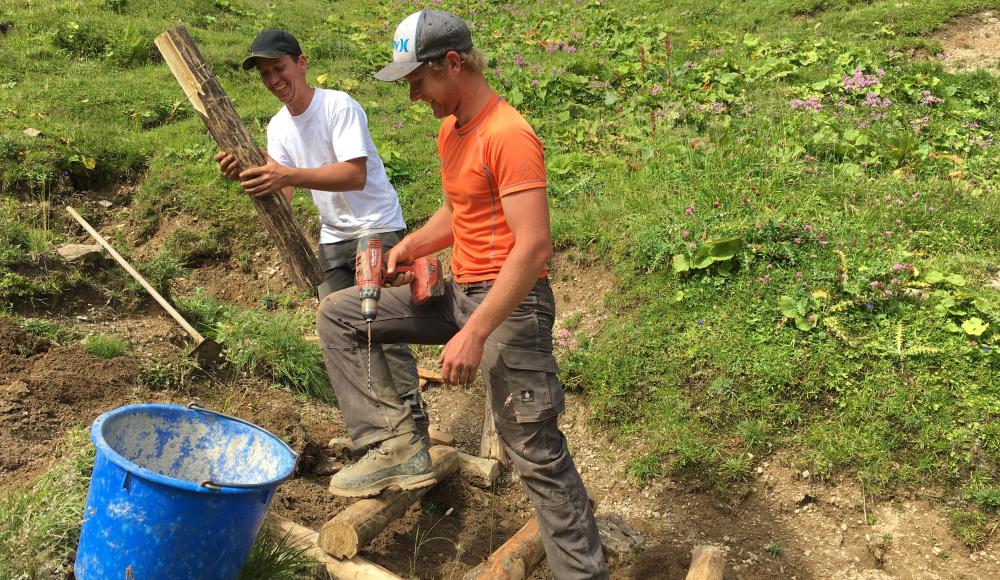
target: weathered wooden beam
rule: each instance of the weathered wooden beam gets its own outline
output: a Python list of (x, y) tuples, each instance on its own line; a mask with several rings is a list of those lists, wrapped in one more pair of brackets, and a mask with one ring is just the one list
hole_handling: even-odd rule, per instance
[(693, 549), (691, 566), (690, 566), (685, 580), (722, 580), (724, 576), (725, 560), (721, 548), (717, 546), (697, 546)]
[[(192, 39), (184, 27), (176, 27), (157, 36), (154, 42), (194, 108), (198, 113), (221, 150), (231, 153), (236, 159), (240, 171), (265, 164), (264, 156), (236, 112), (231, 102)], [(279, 191), (264, 196), (251, 198), (263, 224), (282, 258), (287, 273), (299, 290), (315, 292), (322, 279), (317, 261), (309, 243), (294, 220), (289, 203)]]
[(426, 380), (430, 382), (443, 383), (443, 377), (440, 372), (420, 367), (418, 367), (417, 372), (420, 379)]
[(357, 556), (349, 559), (341, 560), (331, 557), (320, 549), (317, 544), (318, 533), (283, 517), (275, 515), (270, 515), (271, 522), (280, 533), (287, 535), (291, 542), (293, 547), (303, 550), (304, 555), (321, 565), (332, 578), (347, 580), (401, 580), (401, 578), (382, 567)]
[(459, 451), (460, 469), (461, 475), (479, 486), (487, 488), (491, 487), (496, 479), (500, 472), (500, 464), (495, 460), (478, 457)]
[(536, 517), (532, 517), (517, 533), (490, 555), (487, 561), (464, 575), (463, 580), (522, 580), (529, 577), (535, 569), (545, 558), (545, 554), (538, 522)]
[(498, 462), (502, 465), (507, 465), (509, 461), (501, 444), (500, 438), (495, 426), (491, 404), (491, 397), (487, 394), (485, 401), (484, 418), (479, 456), (488, 459), (492, 459)]
[[(359, 500), (340, 512), (323, 526), (318, 535), (318, 545), (328, 554), (337, 558), (352, 558), (381, 532), (388, 524), (404, 515), (411, 505), (428, 492), (433, 486), (415, 490), (394, 492), (384, 492), (377, 497)], [(451, 447), (435, 446), (430, 449), (435, 476), (439, 482), (452, 475), (459, 467), (458, 451)]]

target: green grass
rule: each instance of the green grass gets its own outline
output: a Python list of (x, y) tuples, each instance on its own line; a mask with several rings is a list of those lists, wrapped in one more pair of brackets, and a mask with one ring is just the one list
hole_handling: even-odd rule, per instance
[(303, 340), (314, 322), (313, 316), (304, 316), (291, 311), (271, 312), (258, 309), (243, 309), (228, 305), (206, 292), (200, 290), (194, 294), (178, 301), (179, 310), (203, 333), (224, 345), (227, 360), (237, 372), (259, 373), (278, 385), (295, 392), (326, 401), (331, 401), (333, 397), (332, 389), (320, 356), (318, 344)]
[[(925, 55), (939, 49), (931, 34), (949, 19), (991, 5), (978, 0), (931, 0), (922, 3), (786, 0), (752, 5), (686, 0), (673, 3), (444, 2), (467, 17), (490, 60), (488, 78), (529, 119), (546, 147), (554, 238), (559, 249), (590, 257), (617, 278), (607, 306), (613, 314), (594, 337), (573, 336), (577, 347), (562, 349), (562, 380), (588, 398), (595, 426), (622, 439), (644, 438), (649, 452), (631, 459), (629, 473), (640, 481), (666, 476), (684, 477), (722, 491), (745, 484), (759, 461), (779, 450), (820, 478), (850, 473), (873, 495), (931, 484), (944, 486), (965, 515), (955, 521), (962, 537), (978, 539), (995, 531), (1000, 442), (1000, 292), (986, 284), (997, 268), (1000, 164), (993, 141), (1000, 130), (997, 75), (947, 72)], [(147, 242), (170, 215), (185, 217), (147, 272), (164, 285), (190, 267), (233, 260), (246, 270), (252, 254), (268, 247), (251, 205), (210, 161), (215, 148), (164, 64), (147, 51), (149, 38), (176, 24), (186, 25), (256, 138), (278, 106), (256, 78), (237, 67), (256, 31), (274, 24), (294, 30), (309, 56), (309, 80), (349, 91), (363, 106), (412, 228), (441, 203), (435, 144), (437, 122), (424, 105), (408, 103), (405, 87), (373, 82), (369, 76), (388, 56), (388, 36), (412, 6), (347, 1), (322, 6), (300, 0), (275, 8), (260, 0), (206, 3), (189, 0), (145, 6), (136, 2), (18, 4), (3, 14), (17, 25), (0, 39), (7, 61), (0, 75), (0, 264), (0, 307), (42, 304), (91, 276), (47, 265), (44, 249), (70, 229), (63, 216), (45, 214), (40, 199), (57, 205), (72, 192), (132, 183), (128, 229)], [(327, 397), (330, 389), (314, 349), (300, 340), (311, 321), (290, 316), (279, 298), (245, 312), (198, 294), (182, 302), (210, 335), (225, 341), (233, 365), (313, 396)], [(674, 264), (696, 264), (717, 239), (741, 241), (733, 256), (678, 274)], [(307, 232), (319, 228), (310, 202), (298, 195), (293, 207)], [(855, 92), (844, 82), (856, 69), (869, 85)], [(125, 304), (133, 296), (111, 281)]]
[(128, 349), (128, 345), (127, 341), (120, 337), (98, 334), (92, 334), (84, 339), (83, 346), (86, 352), (92, 356), (102, 359), (110, 359), (119, 357), (124, 355)]
[(70, 558), (76, 547), (94, 456), (93, 446), (89, 444), (87, 430), (81, 427), (68, 432), (52, 468), (33, 484), (21, 490), (12, 491), (0, 499), (0, 578), (41, 578), (61, 576), (71, 569), (72, 564)]
[(292, 580), (309, 577), (308, 570), (316, 565), (303, 554), (304, 548), (296, 547), (288, 535), (281, 535), (266, 524), (262, 528), (252, 547), (247, 561), (239, 577), (242, 580)]

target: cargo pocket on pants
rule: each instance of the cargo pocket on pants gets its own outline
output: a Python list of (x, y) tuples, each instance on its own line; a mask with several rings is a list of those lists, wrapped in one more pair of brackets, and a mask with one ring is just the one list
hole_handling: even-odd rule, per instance
[(514, 416), (518, 423), (528, 423), (541, 421), (558, 415), (565, 408), (563, 391), (557, 377), (558, 368), (552, 354), (538, 351), (512, 347), (504, 344), (499, 344), (498, 348), (507, 385), (509, 403), (512, 407)]

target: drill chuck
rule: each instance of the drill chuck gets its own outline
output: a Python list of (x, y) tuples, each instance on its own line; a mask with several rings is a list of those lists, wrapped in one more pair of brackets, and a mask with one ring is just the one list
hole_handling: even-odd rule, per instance
[(367, 322), (372, 322), (376, 317), (378, 309), (378, 297), (370, 297), (368, 298), (362, 298), (361, 303), (361, 307), (362, 319)]

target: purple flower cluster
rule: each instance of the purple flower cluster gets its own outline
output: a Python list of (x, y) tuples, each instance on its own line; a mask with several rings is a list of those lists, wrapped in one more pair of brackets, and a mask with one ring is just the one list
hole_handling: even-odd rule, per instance
[(845, 75), (842, 79), (842, 83), (845, 90), (849, 92), (854, 92), (863, 90), (880, 82), (880, 78), (885, 77), (885, 71), (882, 69), (878, 69), (876, 75), (866, 75), (860, 68), (856, 68), (851, 75)]
[(557, 336), (554, 342), (556, 347), (571, 348), (576, 347), (577, 343), (576, 338), (572, 337), (569, 329), (565, 328), (560, 328), (557, 333)]
[(516, 54), (513, 59), (515, 64), (518, 68), (526, 68), (528, 65), (527, 61), (525, 61), (521, 54)]
[(577, 51), (577, 48), (565, 41), (559, 40), (551, 42), (546, 41), (542, 44), (547, 52), (556, 52), (561, 51), (569, 53), (573, 53)]
[(658, 85), (654, 85), (650, 90), (650, 94), (654, 96), (660, 94), (663, 90), (663, 88)]
[(790, 105), (793, 110), (810, 110), (816, 112), (823, 110), (823, 105), (819, 102), (820, 97), (813, 95), (815, 96), (810, 96), (805, 99), (792, 99)]
[(943, 102), (943, 99), (935, 96), (931, 91), (927, 90), (922, 90), (920, 93), (920, 102), (924, 105), (931, 106), (939, 104)]
[(590, 88), (598, 90), (604, 89), (608, 89), (610, 86), (610, 81), (605, 81), (595, 80), (590, 82)]
[(980, 137), (976, 135), (971, 135), (969, 139), (972, 144), (977, 146), (982, 149), (990, 148), (993, 144), (992, 136)]
[(863, 106), (864, 106), (876, 109), (887, 109), (892, 105), (892, 101), (888, 97), (882, 98), (870, 91), (866, 96)]

